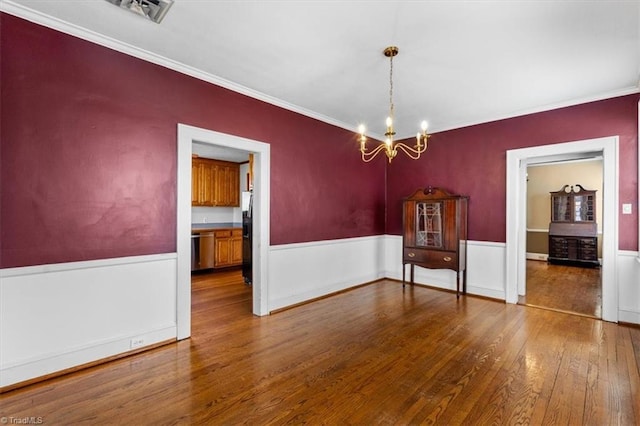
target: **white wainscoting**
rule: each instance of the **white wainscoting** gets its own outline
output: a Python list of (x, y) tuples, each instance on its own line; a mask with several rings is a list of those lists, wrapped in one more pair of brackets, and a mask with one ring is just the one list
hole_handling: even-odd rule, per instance
[[(143, 339), (144, 346), (176, 338), (176, 254), (167, 254), (7, 269), (0, 270), (0, 386), (6, 386), (129, 351), (132, 339)], [(400, 236), (385, 235), (272, 246), (269, 250), (269, 310), (276, 310), (386, 277), (394, 279), (402, 279), (402, 240)], [(468, 241), (468, 293), (505, 300), (505, 243)], [(619, 251), (617, 258), (617, 278), (619, 286), (619, 321), (640, 324), (640, 264), (637, 252)], [(450, 290), (455, 290), (455, 274), (451, 271), (416, 268), (415, 282)]]
[(379, 279), (385, 276), (381, 266), (384, 259), (384, 236), (354, 238), (270, 246), (269, 269), (269, 307), (271, 311)]
[(141, 348), (176, 337), (176, 253), (5, 269), (0, 270), (0, 386), (6, 386), (126, 352), (131, 350), (131, 339), (142, 340)]
[(617, 273), (619, 293), (619, 313), (618, 320), (622, 322), (640, 324), (640, 260), (638, 252), (630, 251), (618, 251), (617, 262)]
[[(505, 244), (492, 242), (468, 241), (467, 250), (468, 261), (467, 266), (467, 293), (503, 300), (505, 299)], [(416, 283), (427, 285), (434, 287), (452, 290), (456, 290), (456, 273), (449, 270), (434, 270), (416, 267), (414, 279)], [(385, 276), (396, 279), (402, 279), (402, 237), (387, 235), (385, 240), (386, 244), (385, 251)], [(409, 266), (406, 265), (406, 279), (409, 280)]]

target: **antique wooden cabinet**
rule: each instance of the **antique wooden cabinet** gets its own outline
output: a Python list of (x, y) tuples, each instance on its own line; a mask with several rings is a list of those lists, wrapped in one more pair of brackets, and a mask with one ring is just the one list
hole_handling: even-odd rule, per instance
[(561, 190), (550, 193), (551, 199), (551, 221), (549, 227), (549, 251), (548, 262), (573, 264), (581, 266), (598, 266), (597, 236), (596, 207), (596, 190), (585, 190), (581, 185), (576, 184), (577, 192), (571, 185), (565, 185)]
[(456, 296), (466, 293), (467, 223), (468, 197), (459, 195), (453, 195), (440, 188), (429, 187), (425, 189), (419, 189), (404, 200), (403, 207), (403, 287), (405, 283), (405, 273), (406, 265), (410, 264), (410, 283), (414, 284), (414, 265), (434, 269), (449, 269), (456, 272)]
[(240, 207), (239, 164), (231, 162), (201, 158), (192, 158), (192, 206), (223, 206)]

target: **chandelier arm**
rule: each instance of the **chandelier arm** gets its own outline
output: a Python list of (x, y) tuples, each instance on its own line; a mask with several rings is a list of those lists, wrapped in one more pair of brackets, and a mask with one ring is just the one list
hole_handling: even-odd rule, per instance
[(362, 158), (363, 161), (368, 162), (372, 161), (377, 155), (379, 153), (383, 150), (386, 150), (386, 146), (385, 144), (381, 144), (376, 147), (376, 148), (369, 152), (361, 150)]
[(419, 159), (420, 155), (424, 152), (426, 151), (426, 144), (421, 146), (422, 147), (418, 150), (413, 148), (403, 143), (396, 143), (394, 147), (396, 149), (398, 149), (399, 148), (412, 159)]

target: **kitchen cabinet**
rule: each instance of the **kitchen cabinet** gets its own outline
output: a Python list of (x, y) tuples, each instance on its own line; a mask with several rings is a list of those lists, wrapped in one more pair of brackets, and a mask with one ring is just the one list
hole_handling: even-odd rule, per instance
[(222, 268), (242, 265), (243, 259), (243, 239), (242, 228), (219, 228), (214, 227), (210, 228), (192, 229), (192, 249), (191, 270), (193, 271), (205, 269)]
[(213, 177), (215, 205), (220, 206), (229, 206), (240, 207), (240, 200), (239, 163), (222, 162), (218, 161), (214, 166)]
[(238, 266), (242, 264), (242, 251), (243, 245), (242, 232), (242, 228), (232, 228), (234, 229), (216, 230), (214, 232), (215, 249), (214, 252), (214, 268), (218, 268), (232, 266)]
[(599, 266), (597, 251), (597, 225), (595, 212), (596, 204), (595, 198), (596, 190), (588, 190), (576, 183), (577, 191), (571, 185), (564, 185), (562, 189), (550, 193), (551, 201), (551, 221), (549, 225), (549, 250), (548, 263), (565, 263), (580, 266)]
[[(468, 197), (450, 194), (443, 189), (429, 187), (425, 189), (419, 189), (403, 201), (403, 276), (402, 281), (404, 286), (406, 265), (410, 264), (410, 284), (414, 283), (414, 266), (435, 269), (449, 269), (456, 272), (456, 296), (466, 293), (466, 267), (467, 213)], [(460, 287), (461, 273), (463, 286), (461, 292)]]
[(240, 207), (240, 196), (239, 179), (240, 171), (238, 163), (202, 158), (192, 158), (192, 206), (217, 206)]

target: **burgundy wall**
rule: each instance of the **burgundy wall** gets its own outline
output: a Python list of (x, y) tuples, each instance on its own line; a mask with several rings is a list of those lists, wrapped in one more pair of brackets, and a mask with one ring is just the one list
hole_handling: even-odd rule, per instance
[(388, 212), (387, 233), (400, 235), (402, 223), (402, 198), (409, 195), (418, 188), (429, 186), (443, 187), (451, 192), (470, 196), (469, 207), (469, 236), (470, 240), (506, 242), (506, 150), (619, 135), (619, 203), (633, 203), (633, 215), (619, 215), (619, 248), (623, 250), (638, 250), (638, 102), (640, 94), (626, 96), (452, 130), (435, 134), (430, 139), (425, 158), (418, 161), (411, 161), (403, 158), (397, 159), (388, 167)]
[(177, 122), (271, 143), (271, 244), (279, 244), (382, 234), (384, 230), (384, 162), (362, 165), (353, 133), (300, 115), (26, 21), (7, 14), (0, 14), (0, 106), (0, 238), (0, 268), (170, 252), (176, 249), (176, 200)]

